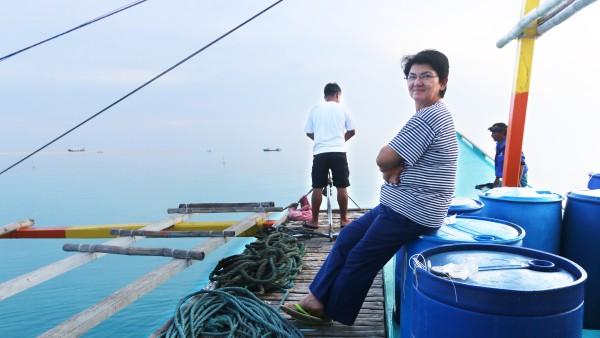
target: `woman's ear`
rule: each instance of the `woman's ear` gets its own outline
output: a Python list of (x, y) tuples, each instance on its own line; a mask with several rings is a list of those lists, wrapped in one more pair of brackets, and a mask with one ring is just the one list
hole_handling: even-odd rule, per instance
[(441, 90), (445, 90), (448, 82), (448, 78), (447, 78), (442, 81), (440, 81), (440, 86)]

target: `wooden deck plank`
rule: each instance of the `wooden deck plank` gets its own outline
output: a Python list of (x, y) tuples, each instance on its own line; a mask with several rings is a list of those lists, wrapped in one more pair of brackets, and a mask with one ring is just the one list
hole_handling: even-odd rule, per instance
[[(385, 306), (383, 274), (380, 270), (367, 296), (354, 325), (348, 326), (336, 322), (331, 326), (318, 327), (302, 324), (292, 320), (288, 315), (282, 312), (284, 317), (293, 321), (306, 337), (386, 337)], [(296, 301), (308, 293), (308, 287), (334, 244), (326, 238), (311, 238), (304, 240), (306, 251), (303, 261), (303, 269), (296, 278), (294, 285), (289, 291), (285, 302)], [(271, 305), (277, 307), (284, 296), (284, 292), (273, 292), (259, 297)], [(328, 233), (327, 216), (323, 214), (320, 218), (320, 227), (316, 231), (324, 233)], [(334, 231), (339, 232), (339, 214), (334, 214)], [(287, 226), (291, 228), (301, 226), (301, 222), (288, 222)], [(350, 218), (356, 218), (360, 216), (360, 212), (350, 213)]]

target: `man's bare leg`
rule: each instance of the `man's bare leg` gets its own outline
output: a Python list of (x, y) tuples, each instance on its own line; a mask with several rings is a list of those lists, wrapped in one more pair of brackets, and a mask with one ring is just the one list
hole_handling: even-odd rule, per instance
[(316, 227), (320, 224), (318, 223), (320, 208), (322, 201), (322, 195), (323, 189), (321, 188), (313, 188), (311, 200), (312, 206), (311, 205), (312, 211), (312, 217), (311, 221), (306, 222), (308, 226)]
[(352, 222), (348, 219), (347, 215), (348, 211), (348, 193), (346, 188), (337, 188), (337, 201), (339, 206), (340, 214), (340, 226), (344, 226)]

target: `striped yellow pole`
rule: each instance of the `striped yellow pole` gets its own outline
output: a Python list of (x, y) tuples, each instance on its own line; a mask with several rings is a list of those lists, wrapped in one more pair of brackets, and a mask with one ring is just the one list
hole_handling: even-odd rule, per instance
[[(532, 66), (533, 54), (537, 28), (537, 20), (523, 31), (523, 36), (518, 38), (517, 57), (517, 63), (515, 71), (515, 86), (512, 94), (505, 154), (502, 183), (503, 186), (514, 187), (518, 186), (520, 179), (519, 175), (520, 169), (520, 160), (522, 149), (525, 122)], [(539, 0), (523, 0), (523, 8), (522, 15), (526, 14), (535, 8), (539, 5)]]

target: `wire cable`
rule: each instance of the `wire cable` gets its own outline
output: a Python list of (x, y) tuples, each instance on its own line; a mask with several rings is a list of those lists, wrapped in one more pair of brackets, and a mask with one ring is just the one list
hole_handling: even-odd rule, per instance
[(272, 8), (284, 0), (279, 0), (227, 32), (203, 47), (151, 79), (111, 104), (70, 129), (46, 144), (15, 163), (2, 171), (0, 174), (1, 175), (21, 163), (40, 151), (44, 149), (55, 142), (73, 131), (91, 120), (109, 109), (135, 93), (169, 72), (187, 61), (201, 52), (248, 23)]
[(96, 22), (113, 15), (147, 1), (148, 0), (138, 0), (138, 1), (114, 10), (99, 17), (91, 20), (85, 23), (75, 27), (71, 29), (34, 44), (17, 51), (4, 56), (0, 58), (0, 62), (32, 48), (57, 38)]

